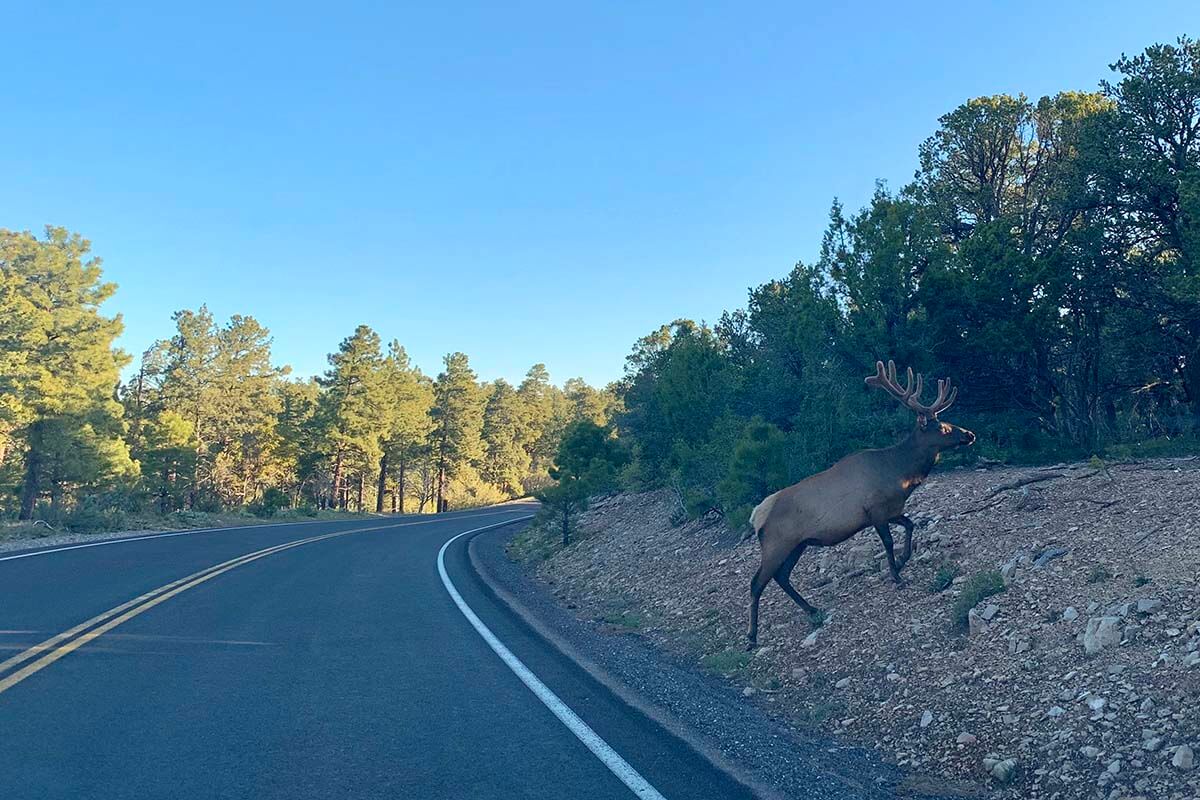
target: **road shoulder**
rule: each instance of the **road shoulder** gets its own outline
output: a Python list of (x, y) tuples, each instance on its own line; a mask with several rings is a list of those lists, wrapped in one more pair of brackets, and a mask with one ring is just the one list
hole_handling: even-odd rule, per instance
[(551, 592), (507, 557), (504, 544), (516, 533), (509, 527), (475, 536), (468, 547), (472, 565), (496, 596), (552, 645), (616, 694), (630, 706), (659, 723), (715, 767), (763, 798), (804, 797), (808, 798), (926, 796), (913, 790), (901, 770), (881, 763), (867, 752), (785, 727), (735, 695), (734, 689), (690, 667), (633, 634), (609, 634), (601, 624), (580, 619), (556, 602)]

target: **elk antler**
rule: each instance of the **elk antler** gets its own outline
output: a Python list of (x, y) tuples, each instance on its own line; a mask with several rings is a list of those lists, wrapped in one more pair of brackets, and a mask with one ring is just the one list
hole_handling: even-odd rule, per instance
[(957, 387), (952, 388), (949, 379), (938, 379), (938, 392), (936, 400), (930, 405), (925, 405), (920, 402), (923, 385), (923, 376), (916, 372), (914, 385), (914, 373), (911, 367), (907, 368), (906, 386), (902, 390), (897, 381), (895, 361), (889, 360), (886, 367), (882, 361), (876, 362), (876, 375), (867, 377), (864, 382), (870, 386), (882, 388), (904, 405), (918, 414), (933, 418), (946, 409), (955, 401), (957, 394)]

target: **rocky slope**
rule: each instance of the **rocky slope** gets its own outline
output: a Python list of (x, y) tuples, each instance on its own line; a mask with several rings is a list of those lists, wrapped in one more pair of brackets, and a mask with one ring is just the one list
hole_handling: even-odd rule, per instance
[(728, 675), (733, 689), (798, 727), (818, 727), (854, 743), (876, 747), (887, 759), (947, 784), (966, 781), (990, 796), (1032, 798), (1144, 798), (1180, 800), (1200, 795), (1200, 460), (1184, 459), (1107, 466), (1080, 464), (1034, 470), (1000, 469), (936, 473), (909, 503), (909, 514), (918, 524), (915, 555), (904, 572), (905, 588), (892, 585), (877, 536), (865, 532), (838, 547), (806, 554), (792, 579), (803, 595), (828, 614), (817, 630), (774, 585), (763, 598), (759, 651), (743, 654), (747, 588), (758, 561), (755, 541), (740, 542), (719, 519), (671, 525), (672, 497), (663, 492), (598, 499), (582, 521), (582, 536), (563, 551), (532, 534), (514, 543), (514, 553), (537, 560), (537, 572), (569, 607), (695, 659), (698, 666)]

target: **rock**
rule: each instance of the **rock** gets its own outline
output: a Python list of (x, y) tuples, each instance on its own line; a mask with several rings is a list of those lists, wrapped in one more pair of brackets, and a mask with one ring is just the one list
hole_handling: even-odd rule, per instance
[(977, 737), (970, 733), (966, 732), (961, 732), (956, 739), (956, 743), (963, 745), (974, 745), (977, 741)]
[(1185, 744), (1177, 747), (1171, 762), (1173, 766), (1181, 770), (1191, 770), (1194, 765), (1194, 753), (1190, 746)]
[(987, 604), (980, 613), (980, 616), (986, 621), (991, 621), (999, 611), (999, 606), (992, 604)]
[(1139, 615), (1145, 615), (1153, 613), (1162, 607), (1163, 603), (1159, 598), (1142, 598), (1136, 601), (1136, 610)]
[(1080, 748), (1080, 752), (1084, 757), (1094, 759), (1102, 752), (1096, 746), (1086, 745)]
[(1118, 645), (1121, 640), (1121, 632), (1118, 627), (1121, 619), (1117, 616), (1091, 617), (1083, 636), (1083, 643), (1086, 655), (1094, 655), (1111, 646)]
[(1094, 712), (1101, 712), (1107, 704), (1107, 700), (1102, 697), (1092, 697), (1087, 702), (1088, 707)]
[(1186, 668), (1192, 668), (1200, 666), (1200, 651), (1191, 651), (1182, 660), (1182, 666)]
[(1015, 561), (1010, 561), (1002, 566), (1000, 570), (1002, 579), (1005, 586), (1008, 586), (1015, 580), (1017, 572), (1017, 565)]
[(1118, 759), (1109, 763), (1106, 768), (1108, 772), (1115, 775), (1120, 773), (1122, 765), (1122, 762)]
[(852, 680), (848, 677), (844, 677), (836, 682), (835, 687), (839, 689), (846, 689), (850, 684)]
[(1147, 751), (1153, 752), (1159, 750), (1163, 744), (1163, 739), (1160, 737), (1153, 737), (1145, 740), (1142, 744), (1142, 748)]
[(820, 628), (807, 635), (801, 643), (801, 646), (806, 648), (815, 646), (817, 643), (818, 636), (820, 632)]
[(890, 682), (897, 682), (901, 680), (901, 676), (897, 673), (893, 672), (889, 672), (885, 677), (886, 680)]
[(744, 688), (742, 692), (743, 696), (749, 697), (754, 695), (756, 692), (756, 688), (748, 686)]
[(1056, 546), (1050, 546), (1037, 556), (1033, 563), (1034, 569), (1039, 569), (1043, 567), (1052, 560), (1065, 555), (1069, 552), (1067, 548)]
[(1066, 713), (1065, 709), (1059, 706), (1055, 705), (1048, 710), (1047, 715), (1052, 718), (1056, 718), (1060, 717)]
[(968, 613), (969, 636), (976, 636), (987, 631), (989, 626), (976, 609), (971, 609)]
[(994, 779), (1001, 783), (1009, 783), (1015, 775), (1017, 764), (1015, 760), (1010, 758), (1001, 760), (989, 758), (985, 758), (983, 762), (985, 768)]
[(1063, 611), (1061, 616), (1062, 620), (1070, 622), (1076, 620), (1079, 616), (1079, 612), (1073, 607), (1068, 607)]
[(925, 710), (920, 719), (919, 726), (922, 728), (926, 728), (933, 722), (934, 716), (931, 710)]

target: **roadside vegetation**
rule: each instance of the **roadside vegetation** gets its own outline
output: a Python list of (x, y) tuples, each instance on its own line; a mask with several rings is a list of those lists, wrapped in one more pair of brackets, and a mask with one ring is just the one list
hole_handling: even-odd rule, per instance
[(4, 528), (6, 537), (49, 529), (79, 532), (202, 526), (227, 516), (266, 519), (287, 516), (312, 517), (321, 512), (423, 512), (485, 504), (524, 495), (551, 483), (552, 461), (564, 429), (577, 419), (607, 424), (615, 398), (576, 379), (555, 387), (543, 365), (534, 365), (519, 385), (478, 379), (464, 353), (447, 354), (440, 375), (427, 376), (414, 366), (399, 341), (384, 342), (373, 329), (361, 325), (328, 356), (328, 369), (315, 379), (294, 379), (272, 359), (270, 333), (251, 316), (237, 315), (220, 322), (203, 306), (173, 314), (174, 331), (145, 351), (126, 381), (119, 378), (132, 359), (114, 346), (122, 320), (103, 314), (103, 304), (115, 293), (85, 239), (64, 229), (48, 227), (43, 236), (0, 229), (0, 522), (21, 522)]
[(1001, 95), (974, 98), (943, 115), (918, 152), (919, 169), (912, 183), (894, 190), (880, 184), (868, 206), (853, 213), (834, 200), (818, 259), (750, 290), (746, 306), (726, 312), (712, 325), (680, 318), (638, 339), (626, 361), (624, 377), (610, 388), (618, 409), (608, 428), (613, 441), (598, 478), (579, 480), (580, 453), (564, 440), (558, 463), (574, 465), (543, 502), (554, 508), (563, 543), (588, 494), (669, 488), (675, 499), (672, 521), (723, 516), (738, 530), (761, 498), (823, 468), (855, 449), (892, 444), (912, 427), (911, 415), (862, 389), (877, 360), (894, 359), (929, 376), (951, 376), (962, 391), (950, 417), (980, 435), (976, 446), (947, 457), (952, 463), (1034, 464), (1089, 459), (1103, 470), (1110, 461), (1191, 453), (1200, 445), (1200, 134), (1200, 43), (1184, 38), (1116, 61), (1113, 79), (1093, 91), (1069, 90), (1038, 99)]

